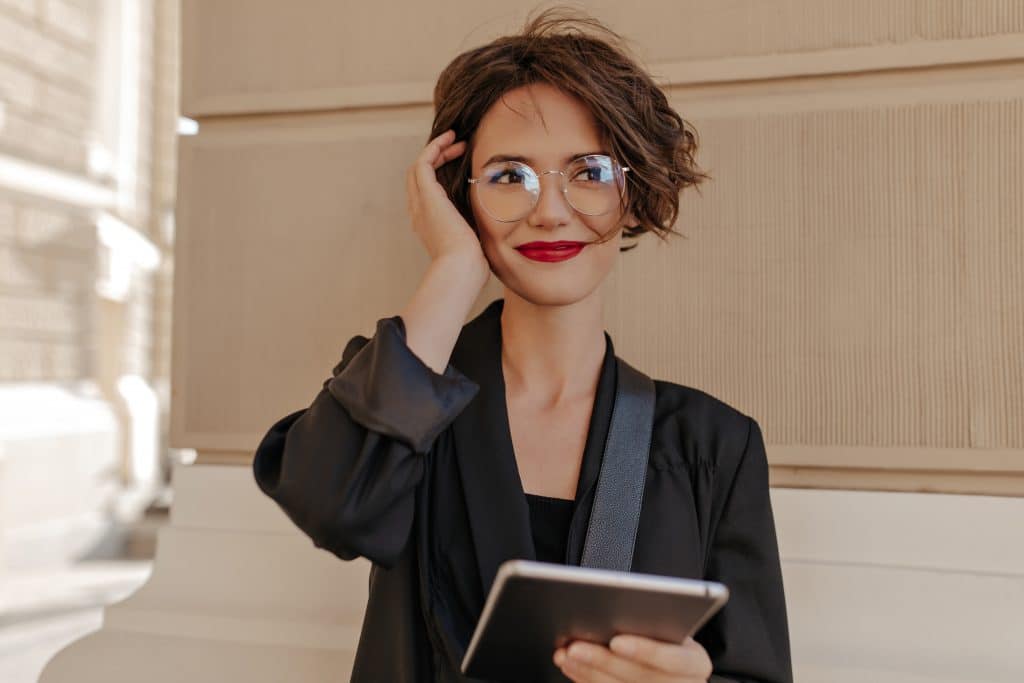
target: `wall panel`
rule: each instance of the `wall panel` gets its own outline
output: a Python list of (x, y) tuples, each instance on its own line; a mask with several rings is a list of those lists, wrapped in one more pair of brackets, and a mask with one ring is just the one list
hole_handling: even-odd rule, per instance
[[(429, 102), (437, 73), (456, 54), (521, 25), (524, 15), (540, 3), (520, 1), (498, 7), (447, 0), (422, 5), (393, 0), (367, 4), (309, 0), (297, 12), (294, 6), (269, 0), (184, 0), (183, 111), (192, 116), (275, 111), (296, 111)], [(643, 0), (632, 4), (611, 0), (589, 0), (580, 4), (628, 39), (635, 52), (663, 82), (676, 83), (756, 77), (770, 79), (775, 71), (858, 70), (865, 64), (885, 69), (896, 63), (938, 63), (1024, 56), (1024, 6), (1017, 0), (794, 0), (783, 2), (732, 0), (727, 2)], [(267, 49), (282, 44), (288, 49)]]
[(183, 144), (179, 218), (182, 229), (177, 242), (174, 435), (181, 446), (250, 449), (276, 417), (309, 404), (353, 333), (372, 334), (375, 320), (398, 311), (414, 290), (427, 258), (405, 218), (404, 172), (422, 139), (423, 119), (368, 122), (324, 115), (313, 120), (260, 120), (241, 125), (208, 126)]
[[(689, 237), (664, 246), (651, 238), (623, 259), (609, 284), (608, 325), (621, 354), (656, 375), (710, 391), (757, 417), (765, 429), (777, 485), (878, 487), (887, 470), (894, 485), (910, 489), (1024, 494), (1024, 244), (1022, 187), (1024, 111), (1024, 6), (1012, 0), (705, 2), (644, 2), (639, 10), (608, 1), (585, 5), (631, 40), (703, 140), (699, 160), (714, 176), (701, 193), (684, 193), (678, 229)], [(201, 133), (184, 147), (179, 259), (174, 433), (180, 446), (249, 451), (273, 417), (307, 404), (351, 333), (370, 333), (374, 319), (399, 309), (417, 282), (426, 258), (407, 226), (400, 176), (428, 133), (432, 81), (452, 56), (518, 24), (532, 3), (512, 3), (499, 9), (448, 2), (427, 7), (388, 2), (365, 6), (316, 1), (301, 12), (275, 2), (184, 2), (184, 111), (201, 120)]]

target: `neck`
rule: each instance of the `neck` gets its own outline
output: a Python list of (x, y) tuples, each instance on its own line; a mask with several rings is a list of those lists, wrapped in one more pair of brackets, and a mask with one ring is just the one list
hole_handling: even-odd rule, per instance
[(572, 304), (556, 306), (535, 305), (506, 289), (501, 319), (502, 341), (502, 363), (507, 391), (514, 393), (528, 392), (546, 405), (555, 405), (565, 400), (594, 394), (606, 348), (603, 319), (603, 303), (599, 289), (584, 299)]

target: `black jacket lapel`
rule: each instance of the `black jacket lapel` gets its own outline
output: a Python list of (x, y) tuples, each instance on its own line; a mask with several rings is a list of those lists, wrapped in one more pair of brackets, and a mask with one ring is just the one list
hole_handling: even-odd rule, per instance
[[(481, 387), (480, 391), (452, 424), (456, 453), (484, 595), (488, 592), (501, 563), (512, 558), (535, 559), (528, 507), (519, 475), (510, 433), (501, 362), (501, 335), (500, 318), (503, 300), (496, 300), (464, 327), (452, 355), (452, 364)], [(579, 566), (585, 534), (610, 422), (616, 386), (616, 364), (613, 340), (605, 333), (606, 350), (601, 369), (576, 491), (576, 504), (568, 538), (566, 562)]]
[(452, 424), (455, 448), (480, 575), (485, 596), (489, 590), (500, 564), (509, 559), (535, 559), (528, 508), (515, 459), (510, 432), (501, 364), (501, 338), (500, 317), (503, 301), (498, 299), (464, 327), (452, 355), (452, 364), (481, 387), (479, 392)]

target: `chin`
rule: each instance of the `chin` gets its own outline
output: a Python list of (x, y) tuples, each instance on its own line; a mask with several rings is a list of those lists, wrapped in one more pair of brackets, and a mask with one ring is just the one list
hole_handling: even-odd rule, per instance
[(568, 268), (561, 272), (551, 271), (542, 273), (524, 272), (524, 268), (510, 269), (506, 266), (495, 271), (496, 276), (509, 291), (525, 301), (538, 306), (563, 306), (575, 304), (587, 298), (597, 290), (603, 279), (604, 273), (589, 272), (581, 273)]
[(557, 307), (573, 305), (587, 298), (593, 291), (581, 293), (576, 293), (561, 291), (552, 292), (544, 291), (537, 291), (539, 288), (533, 288), (529, 291), (525, 291), (509, 287), (507, 288), (514, 293), (520, 298), (535, 306), (552, 307)]

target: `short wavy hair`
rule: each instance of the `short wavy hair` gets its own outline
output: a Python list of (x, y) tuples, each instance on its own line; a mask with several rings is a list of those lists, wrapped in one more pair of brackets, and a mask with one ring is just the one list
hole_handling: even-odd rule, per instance
[(710, 177), (696, 165), (697, 131), (669, 105), (666, 95), (626, 49), (622, 37), (597, 19), (564, 7), (552, 7), (527, 20), (520, 33), (500, 37), (487, 44), (461, 53), (441, 72), (432, 95), (435, 115), (429, 140), (452, 128), (458, 140), (468, 139), (467, 149), (459, 158), (437, 169), (438, 180), (467, 222), (475, 227), (466, 179), (470, 176), (474, 135), (486, 111), (506, 93), (524, 85), (544, 82), (580, 99), (595, 118), (614, 157), (631, 169), (627, 176), (627, 202), (623, 208), (636, 218), (636, 224), (623, 226), (624, 237), (634, 239), (649, 231), (664, 239), (675, 230), (681, 191)]

